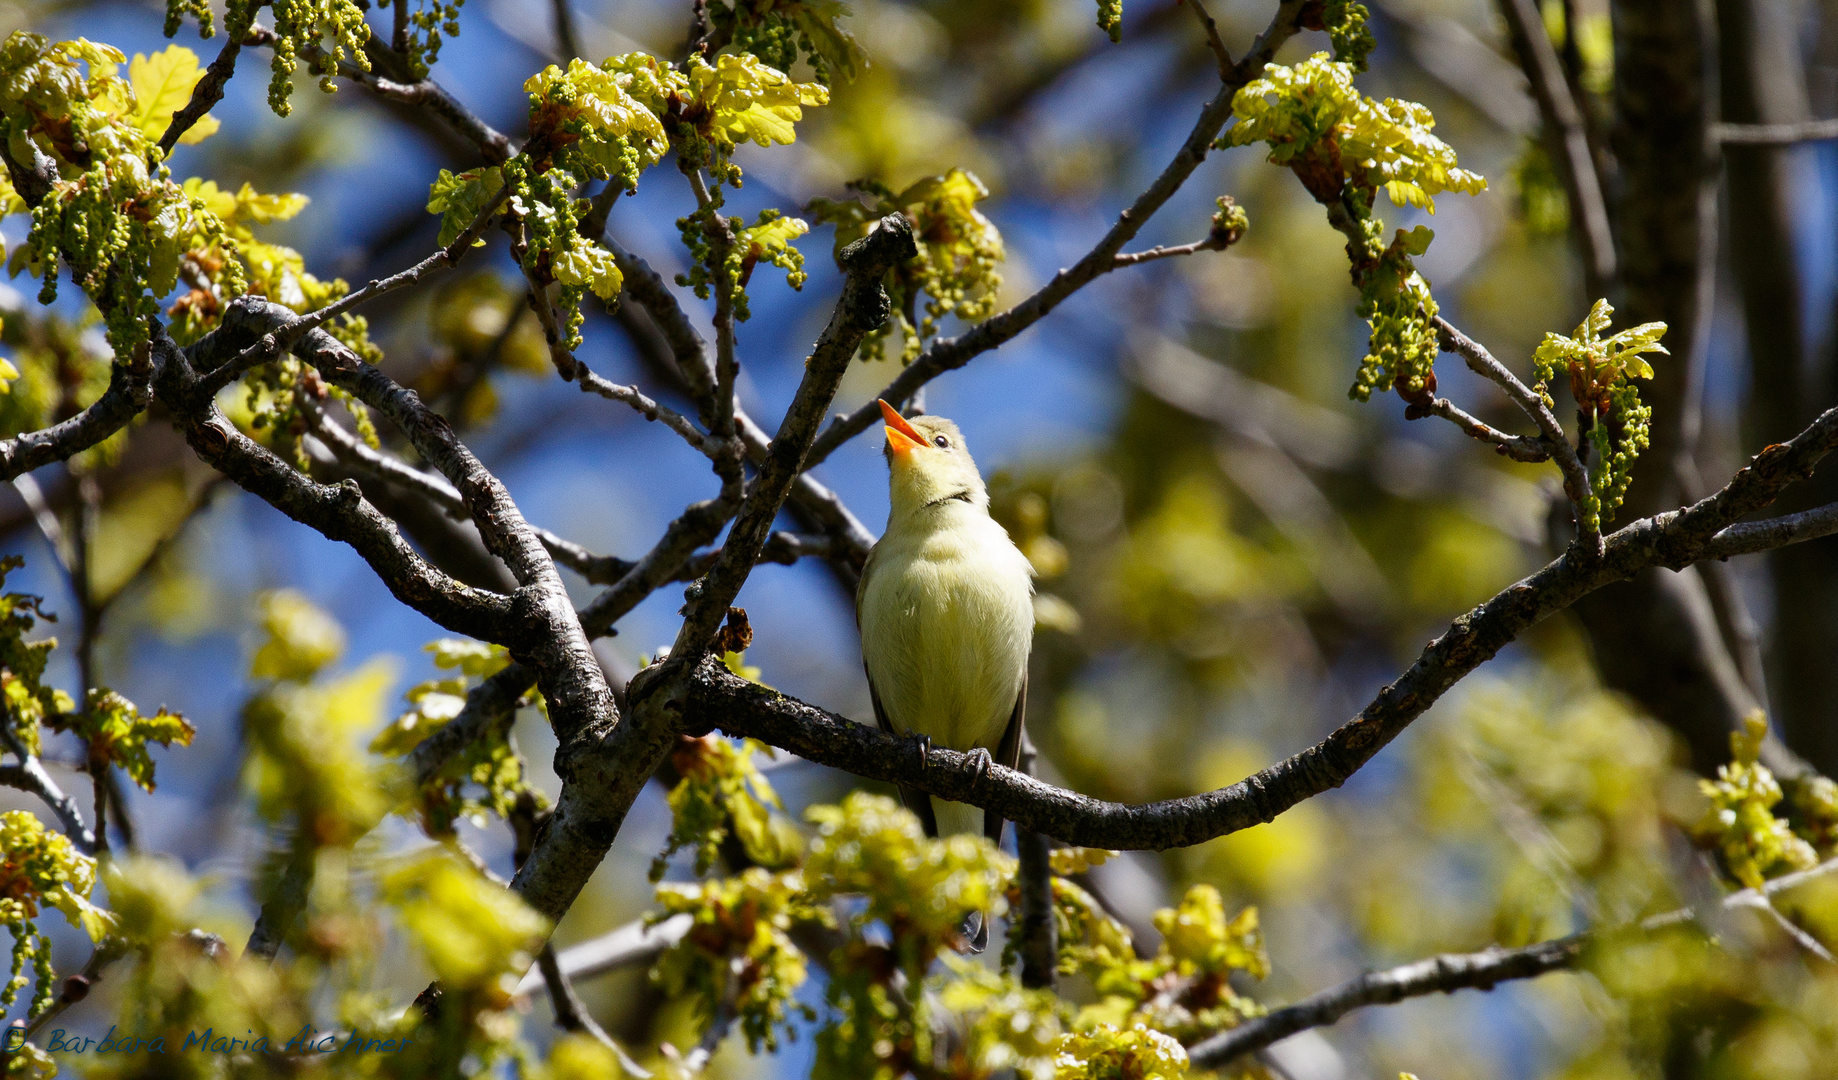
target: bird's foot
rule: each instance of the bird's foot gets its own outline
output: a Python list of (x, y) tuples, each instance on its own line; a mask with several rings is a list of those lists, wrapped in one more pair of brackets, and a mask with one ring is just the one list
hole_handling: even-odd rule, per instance
[(992, 756), (986, 748), (977, 747), (967, 752), (966, 756), (969, 760), (974, 773), (974, 782), (979, 782), (989, 775), (990, 771), (994, 764)]
[(918, 760), (918, 769), (921, 776), (925, 772), (928, 760), (932, 747), (932, 742), (928, 734), (915, 734), (913, 738)]

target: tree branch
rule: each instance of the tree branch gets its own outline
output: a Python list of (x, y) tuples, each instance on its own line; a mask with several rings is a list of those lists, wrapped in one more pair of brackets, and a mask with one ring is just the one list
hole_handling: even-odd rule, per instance
[(732, 676), (723, 665), (705, 661), (694, 673), (680, 707), (685, 731), (720, 729), (730, 734), (755, 738), (822, 764), (995, 811), (1020, 826), (1075, 845), (1119, 849), (1162, 849), (1192, 845), (1270, 820), (1298, 803), (1342, 784), (1447, 691), (1528, 628), (1602, 587), (1652, 566), (1679, 568), (1709, 556), (1714, 538), (1736, 521), (1771, 502), (1786, 486), (1809, 475), (1818, 460), (1838, 446), (1838, 409), (1833, 409), (1792, 440), (1761, 451), (1725, 488), (1692, 506), (1636, 521), (1607, 538), (1601, 556), (1566, 554), (1460, 617), (1363, 710), (1320, 743), (1229, 787), (1190, 797), (1140, 805), (1103, 802), (1042, 783), (1020, 773), (859, 724)]
[(112, 365), (109, 386), (97, 400), (74, 416), (48, 428), (0, 441), (0, 479), (9, 480), (48, 464), (64, 460), (96, 445), (126, 426), (152, 402), (155, 371), (149, 355), (143, 355), (125, 362), (117, 361)]
[(510, 646), (523, 644), (513, 599), (463, 585), (427, 563), (402, 539), (393, 522), (371, 505), (352, 481), (329, 487), (312, 481), (237, 430), (217, 409), (210, 397), (193, 394), (184, 354), (161, 331), (154, 348), (169, 355), (162, 365), (160, 397), (179, 421), (187, 441), (202, 460), (297, 521), (358, 551), (396, 598), (453, 632)]
[(165, 155), (170, 156), (179, 139), (218, 103), (224, 97), (224, 87), (233, 75), (240, 50), (246, 44), (257, 44), (262, 40), (245, 34), (226, 33), (227, 40), (217, 56), (208, 67), (205, 74), (194, 87), (186, 105), (174, 114), (158, 145)]
[[(1205, 159), (1215, 138), (1231, 114), (1231, 101), (1238, 89), (1259, 75), (1281, 46), (1296, 32), (1298, 19), (1305, 5), (1301, 0), (1282, 0), (1272, 21), (1244, 58), (1239, 60), (1215, 97), (1208, 103), (1170, 164), (1118, 219), (1102, 240), (1071, 268), (1060, 270), (1044, 287), (1014, 307), (983, 322), (956, 337), (937, 339), (876, 396), (895, 403), (908, 400), (919, 388), (945, 372), (961, 367), (978, 355), (1002, 345), (1037, 322), (1084, 285), (1117, 266), (1116, 256)], [(819, 437), (807, 457), (806, 468), (815, 467), (848, 440), (870, 428), (881, 416), (872, 401), (852, 413), (836, 418)]]
[(1527, 386), (1480, 344), (1467, 336), (1439, 315), (1432, 320), (1439, 333), (1441, 347), (1462, 357), (1470, 369), (1500, 386), (1514, 403), (1531, 418), (1541, 431), (1546, 448), (1555, 459), (1563, 476), (1565, 491), (1575, 513), (1578, 543), (1586, 551), (1600, 552), (1601, 541), (1598, 533), (1585, 526), (1581, 508), (1592, 494), (1588, 472), (1568, 440), (1560, 423), (1539, 394)]
[(830, 321), (805, 365), (805, 374), (725, 542), (722, 556), (706, 577), (701, 592), (694, 597), (672, 650), (671, 667), (693, 666), (713, 636), (760, 553), (773, 523), (803, 466), (812, 439), (861, 340), (888, 318), (889, 304), (882, 282), (888, 269), (918, 255), (910, 224), (901, 213), (882, 218), (877, 229), (846, 247), (838, 256), (849, 275)]
[(65, 793), (45, 769), (38, 756), (29, 752), (14, 730), (11, 708), (7, 708), (0, 716), (0, 744), (19, 760), (16, 765), (0, 765), (0, 783), (38, 796), (57, 816), (67, 836), (87, 855), (95, 855), (98, 841), (84, 819), (75, 799)]
[(1784, 146), (1805, 142), (1838, 139), (1838, 119), (1821, 119), (1794, 123), (1756, 124), (1719, 123), (1712, 125), (1712, 138), (1721, 145)]
[(1617, 275), (1616, 252), (1605, 198), (1581, 110), (1574, 99), (1560, 59), (1546, 31), (1535, 0), (1498, 0), (1498, 5), (1549, 134), (1559, 151), (1557, 162), (1575, 215), (1586, 279), (1585, 288), (1590, 299), (1608, 295)]
[[(1477, 953), (1440, 955), (1380, 972), (1367, 973), (1290, 1006), (1253, 1019), (1190, 1046), (1189, 1059), (1195, 1068), (1214, 1069), (1303, 1030), (1331, 1025), (1346, 1014), (1364, 1006), (1395, 1003), (1408, 998), (1467, 989), (1489, 990), (1501, 982), (1532, 977), (1576, 966), (1587, 946), (1606, 932), (1597, 929), (1510, 950), (1492, 947)], [(1770, 880), (1760, 890), (1745, 889), (1722, 898), (1719, 906), (1726, 910), (1755, 906), (1773, 912), (1769, 897), (1838, 869), (1838, 860), (1830, 860), (1808, 870)], [(1627, 930), (1650, 932), (1688, 922), (1698, 915), (1693, 909), (1681, 909), (1644, 920)], [(1789, 932), (1798, 941), (1804, 932), (1793, 926)]]

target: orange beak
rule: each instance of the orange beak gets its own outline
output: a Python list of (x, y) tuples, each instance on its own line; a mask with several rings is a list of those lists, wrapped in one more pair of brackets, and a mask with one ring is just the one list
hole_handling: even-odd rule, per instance
[(924, 448), (927, 444), (926, 439), (892, 406), (884, 400), (877, 400), (884, 415), (887, 446), (894, 455), (903, 455), (917, 448)]

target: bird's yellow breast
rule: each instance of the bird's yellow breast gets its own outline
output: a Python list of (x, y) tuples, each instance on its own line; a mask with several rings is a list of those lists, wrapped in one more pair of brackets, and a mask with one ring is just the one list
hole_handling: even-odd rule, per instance
[(876, 546), (864, 575), (859, 611), (865, 664), (887, 717), (898, 732), (927, 734), (936, 744), (965, 752), (977, 746), (992, 748), (1000, 740), (1025, 677), (1033, 626), (1031, 570), (1004, 530), (981, 508), (954, 501), (928, 510), (925, 526), (892, 531)]

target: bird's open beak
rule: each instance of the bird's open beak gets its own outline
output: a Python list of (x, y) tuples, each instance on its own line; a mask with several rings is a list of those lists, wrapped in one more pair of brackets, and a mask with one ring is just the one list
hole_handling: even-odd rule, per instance
[(885, 418), (885, 429), (888, 449), (895, 455), (903, 455), (914, 449), (926, 447), (926, 440), (896, 409), (884, 400), (877, 400)]

